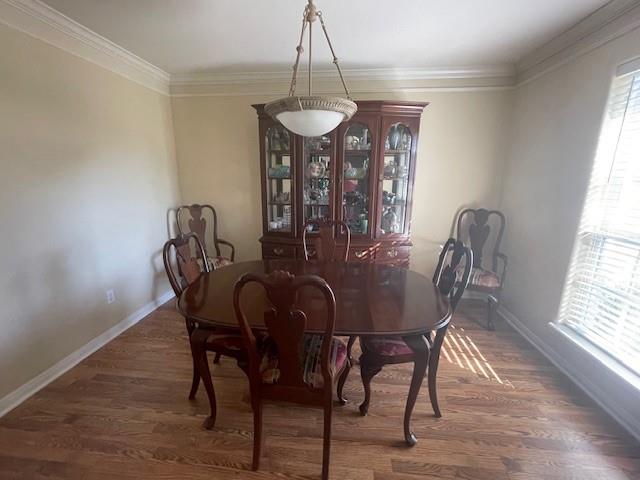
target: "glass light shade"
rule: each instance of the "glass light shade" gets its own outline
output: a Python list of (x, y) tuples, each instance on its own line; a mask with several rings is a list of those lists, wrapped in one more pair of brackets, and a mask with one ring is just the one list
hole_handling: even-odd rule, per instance
[(277, 115), (276, 118), (285, 128), (299, 135), (307, 137), (315, 137), (323, 135), (335, 129), (341, 122), (345, 120), (345, 114), (338, 112), (323, 110), (302, 110), (300, 111), (286, 111)]
[(321, 136), (333, 130), (343, 121), (350, 119), (357, 110), (357, 106), (353, 101), (337, 97), (315, 97), (311, 96), (301, 97), (290, 96), (280, 99), (265, 105), (265, 111), (289, 130), (299, 135), (309, 137)]

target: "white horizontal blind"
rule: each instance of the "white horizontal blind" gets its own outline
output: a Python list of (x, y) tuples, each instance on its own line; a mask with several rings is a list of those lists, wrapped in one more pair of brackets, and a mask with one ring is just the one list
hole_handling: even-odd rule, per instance
[(636, 71), (614, 79), (577, 238), (560, 313), (560, 322), (594, 343), (633, 371), (640, 373), (640, 71)]

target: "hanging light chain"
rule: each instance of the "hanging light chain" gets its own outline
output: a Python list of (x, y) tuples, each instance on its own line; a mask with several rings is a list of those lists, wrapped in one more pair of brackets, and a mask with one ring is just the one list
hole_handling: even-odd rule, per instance
[(309, 0), (308, 4), (305, 8), (303, 15), (303, 20), (299, 43), (296, 49), (297, 53), (295, 63), (293, 67), (293, 73), (289, 92), (289, 96), (294, 96), (297, 84), (297, 77), (301, 55), (304, 51), (303, 42), (307, 24), (309, 25), (309, 97), (312, 93), (312, 47), (311, 32), (312, 34), (311, 23), (318, 17), (320, 20), (324, 35), (333, 57), (333, 62), (337, 70), (345, 92), (348, 99), (351, 99), (350, 93), (348, 89), (341, 69), (327, 30), (321, 11), (316, 10), (312, 0)]
[(325, 25), (321, 11), (317, 11), (317, 15), (320, 20), (321, 25), (326, 39), (331, 52), (333, 57), (333, 62), (338, 72), (344, 89), (348, 99), (351, 99), (351, 97), (345, 81), (340, 67), (339, 62), (327, 31), (326, 25)]
[(304, 36), (307, 25), (307, 9), (306, 7), (303, 15), (302, 26), (299, 43), (296, 49), (297, 53), (295, 63), (293, 67), (293, 74), (292, 78), (289, 92), (289, 96), (293, 96), (295, 93), (297, 77), (297, 73), (299, 65), (301, 55), (304, 51), (303, 44)]

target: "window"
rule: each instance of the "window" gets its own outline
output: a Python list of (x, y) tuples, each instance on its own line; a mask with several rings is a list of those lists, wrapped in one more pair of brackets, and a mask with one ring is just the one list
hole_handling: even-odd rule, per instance
[(612, 86), (597, 151), (562, 303), (559, 322), (598, 346), (633, 371), (640, 374), (640, 61), (636, 60), (620, 67)]

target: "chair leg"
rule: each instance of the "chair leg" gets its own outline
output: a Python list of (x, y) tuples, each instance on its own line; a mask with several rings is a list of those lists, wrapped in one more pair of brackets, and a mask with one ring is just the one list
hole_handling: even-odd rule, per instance
[(217, 411), (215, 394), (210, 371), (208, 364), (207, 353), (205, 347), (205, 341), (194, 341), (192, 336), (192, 350), (195, 356), (200, 376), (203, 382), (208, 396), (210, 407), (210, 416), (205, 421), (203, 425), (205, 429), (212, 429), (215, 425)]
[(350, 364), (353, 365), (352, 353), (352, 349), (355, 342), (357, 338), (357, 336), (350, 336), (347, 345), (347, 356), (348, 360), (352, 363)]
[(192, 351), (193, 369), (193, 373), (191, 389), (189, 395), (189, 399), (192, 400), (195, 398), (200, 382), (200, 376), (197, 365), (195, 356)]
[(215, 364), (219, 364), (220, 363), (221, 353), (219, 352), (218, 351), (215, 355), (213, 363)]
[(436, 383), (438, 364), (439, 366), (439, 358), (441, 349), (447, 328), (446, 327), (438, 330), (435, 337), (429, 358), (428, 373), (428, 385), (429, 395), (435, 417), (439, 418), (442, 416), (440, 411), (437, 396)]
[(345, 366), (343, 371), (338, 381), (337, 389), (337, 393), (338, 401), (340, 405), (344, 405), (347, 403), (347, 399), (343, 395), (343, 388), (345, 384), (349, 374), (351, 367), (351, 360), (347, 357)]
[[(190, 343), (191, 352), (192, 356), (193, 370), (192, 383), (188, 399), (193, 400), (195, 397), (199, 386), (200, 380), (200, 375), (198, 369), (196, 358), (193, 347)], [(194, 323), (189, 318), (185, 318), (186, 327), (188, 334), (189, 339), (191, 339), (191, 335), (195, 328)]]
[(329, 478), (330, 457), (331, 441), (332, 413), (332, 409), (331, 402), (327, 403), (324, 408), (324, 421), (323, 444), (323, 453), (322, 476), (322, 480), (328, 480)]
[(372, 364), (365, 354), (360, 357), (360, 365), (361, 375), (365, 396), (363, 403), (358, 407), (362, 416), (367, 415), (370, 402), (371, 394), (370, 383), (374, 376), (382, 370), (382, 366), (376, 364)]
[(406, 404), (403, 424), (405, 441), (408, 446), (413, 446), (417, 443), (417, 439), (411, 428), (411, 417), (427, 368), (429, 357), (429, 345), (426, 339), (422, 334), (410, 337), (404, 337), (404, 340), (414, 353), (414, 368)]
[(489, 296), (487, 300), (487, 328), (490, 332), (495, 330), (494, 317), (495, 310), (497, 309), (497, 300), (494, 296)]
[(252, 463), (252, 469), (255, 471), (259, 469), (261, 455), (262, 443), (262, 403), (259, 399), (253, 402), (254, 426), (253, 456)]

